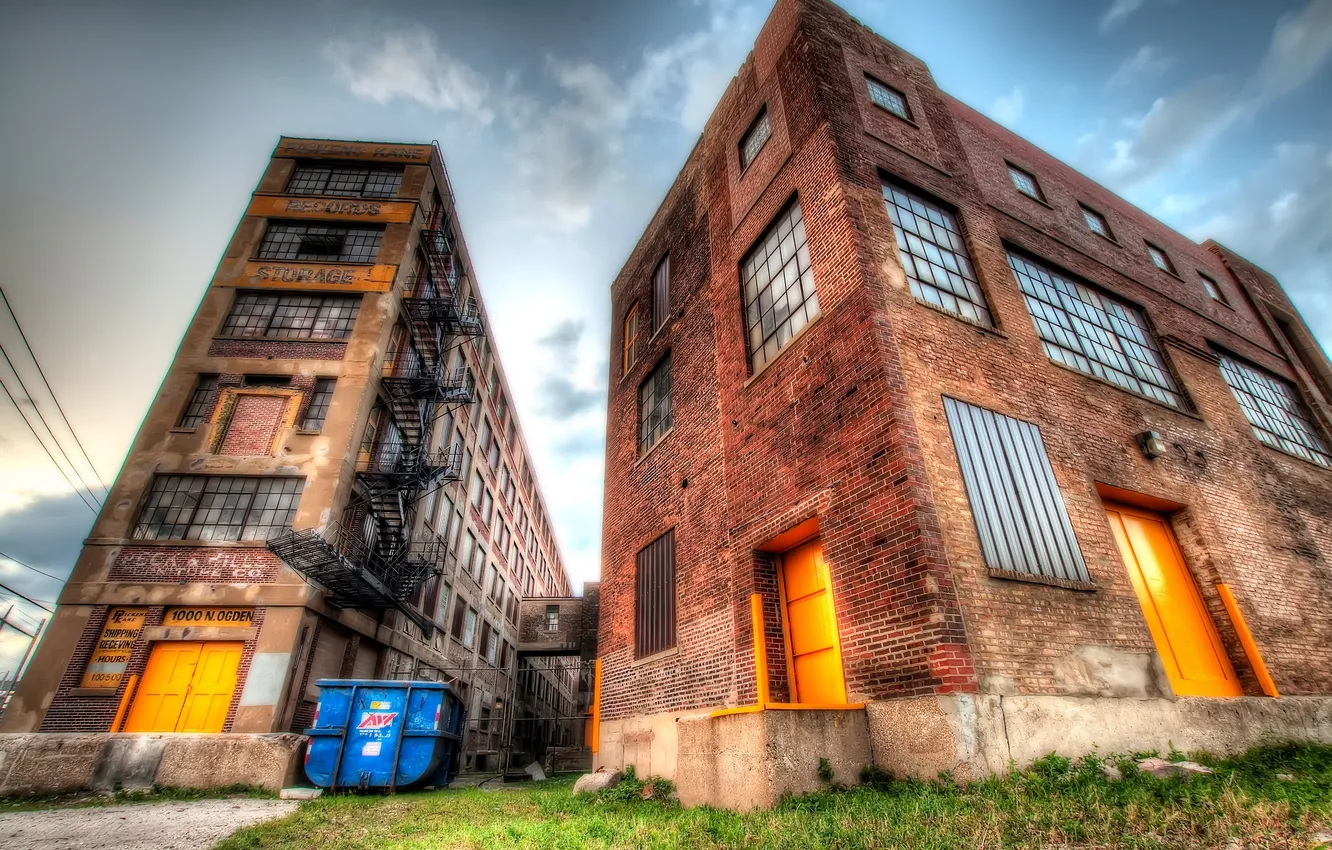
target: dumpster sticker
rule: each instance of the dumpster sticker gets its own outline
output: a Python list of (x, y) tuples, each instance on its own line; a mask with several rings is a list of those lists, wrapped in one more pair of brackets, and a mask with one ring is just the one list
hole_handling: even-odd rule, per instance
[(377, 740), (366, 743), (362, 748), (361, 756), (378, 757), (381, 753), (382, 742)]
[(385, 729), (389, 727), (397, 717), (398, 712), (368, 711), (362, 713), (360, 720), (358, 724), (358, 729)]
[(391, 709), (391, 703), (388, 701), (371, 701), (370, 706), (371, 710), (387, 709)]

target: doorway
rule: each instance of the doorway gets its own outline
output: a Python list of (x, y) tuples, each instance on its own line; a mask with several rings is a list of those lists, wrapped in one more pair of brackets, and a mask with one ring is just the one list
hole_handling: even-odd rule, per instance
[(841, 705), (846, 703), (846, 689), (829, 570), (823, 555), (820, 538), (815, 538), (786, 552), (781, 558), (779, 585), (790, 674), (792, 702), (804, 704)]
[(1164, 515), (1118, 503), (1106, 502), (1105, 506), (1112, 531), (1173, 689), (1178, 696), (1242, 697), (1242, 689), (1204, 602), (1186, 566), (1168, 521)]
[(236, 686), (237, 672), (244, 644), (240, 642), (190, 642), (164, 641), (154, 645), (125, 724), (125, 732), (190, 732), (215, 733), (223, 731), (227, 714)]

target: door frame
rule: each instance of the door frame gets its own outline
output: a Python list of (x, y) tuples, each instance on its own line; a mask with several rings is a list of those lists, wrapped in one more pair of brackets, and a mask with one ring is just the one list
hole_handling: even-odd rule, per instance
[(776, 568), (784, 649), (787, 667), (788, 696), (792, 704), (803, 705), (821, 705), (816, 703), (802, 703), (798, 694), (796, 673), (791, 643), (791, 632), (787, 609), (787, 598), (785, 568), (787, 555), (796, 549), (816, 541), (819, 545), (819, 569), (825, 585), (829, 608), (832, 616), (832, 648), (837, 668), (841, 674), (842, 701), (836, 705), (848, 704), (846, 677), (840, 638), (840, 629), (830, 567), (824, 554), (822, 537), (815, 526), (814, 533), (778, 554)]

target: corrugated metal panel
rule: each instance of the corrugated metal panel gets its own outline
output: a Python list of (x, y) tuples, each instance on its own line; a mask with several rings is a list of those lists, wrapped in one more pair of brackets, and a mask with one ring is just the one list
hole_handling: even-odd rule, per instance
[(1038, 428), (1034, 425), (945, 397), (944, 404), (983, 553), (988, 568), (1076, 582), (1091, 582)]
[(674, 536), (672, 529), (639, 552), (636, 558), (635, 643), (635, 657), (644, 657), (671, 648), (676, 643), (676, 602)]

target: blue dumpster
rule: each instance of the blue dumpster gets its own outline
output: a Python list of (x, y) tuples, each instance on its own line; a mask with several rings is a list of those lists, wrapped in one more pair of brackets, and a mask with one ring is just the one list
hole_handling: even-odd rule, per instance
[(305, 759), (305, 771), (312, 784), (322, 788), (399, 789), (431, 785), (442, 787), (451, 779), (455, 757), (460, 748), (465, 717), (464, 708), (450, 685), (441, 682), (326, 679), (315, 682), (321, 690), (313, 727), (305, 731), (310, 738)]

